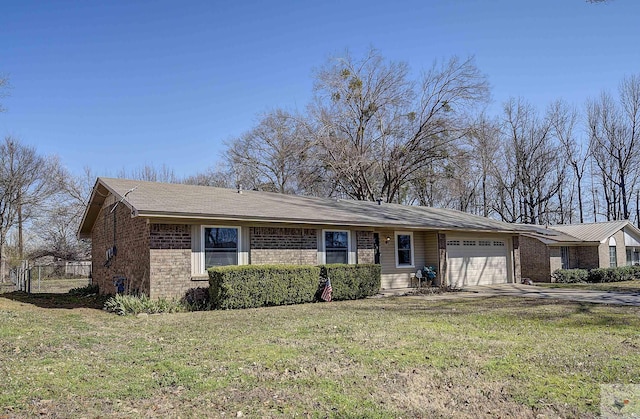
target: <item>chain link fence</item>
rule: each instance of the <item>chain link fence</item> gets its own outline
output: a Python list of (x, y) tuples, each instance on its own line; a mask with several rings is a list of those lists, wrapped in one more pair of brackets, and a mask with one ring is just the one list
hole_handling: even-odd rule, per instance
[(87, 261), (58, 261), (54, 263), (46, 264), (38, 264), (32, 265), (27, 261), (23, 261), (19, 266), (11, 269), (9, 273), (10, 282), (2, 286), (1, 292), (22, 291), (30, 293), (66, 293), (71, 289), (85, 286), (91, 284), (91, 262)]

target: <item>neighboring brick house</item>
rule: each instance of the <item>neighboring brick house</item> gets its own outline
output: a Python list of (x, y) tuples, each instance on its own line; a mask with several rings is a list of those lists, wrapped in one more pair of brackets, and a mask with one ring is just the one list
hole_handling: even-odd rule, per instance
[(627, 220), (606, 222), (566, 225), (559, 225), (544, 227), (531, 226), (532, 231), (523, 235), (520, 241), (521, 265), (522, 277), (541, 282), (550, 282), (552, 273), (558, 269), (572, 269), (576, 268), (589, 269), (640, 264), (640, 231)]
[(178, 184), (169, 184), (121, 179), (97, 178), (79, 230), (79, 237), (92, 240), (93, 279), (103, 293), (114, 293), (119, 281), (126, 292), (143, 293), (153, 298), (182, 297), (189, 288), (208, 286), (207, 267), (223, 265), (271, 264), (380, 263), (382, 272), (381, 288), (398, 288), (411, 286), (414, 273), (426, 265), (436, 267), (438, 283), (458, 286), (517, 282), (520, 278), (519, 234), (521, 227), (453, 210), (339, 199), (326, 199)]

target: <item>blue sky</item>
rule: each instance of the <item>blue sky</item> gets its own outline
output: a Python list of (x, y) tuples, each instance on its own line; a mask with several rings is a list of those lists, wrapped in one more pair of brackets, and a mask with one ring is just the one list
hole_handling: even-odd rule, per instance
[(580, 106), (604, 89), (614, 92), (624, 75), (640, 74), (640, 0), (613, 0), (604, 4), (590, 4), (582, 0), (515, 0), (317, 1), (56, 1), (0, 0), (0, 73), (10, 78), (10, 97), (0, 99), (8, 112), (0, 114), (0, 136), (13, 136), (47, 154), (56, 154), (71, 173), (80, 174), (86, 165), (97, 175), (114, 175), (122, 169), (131, 170), (146, 164), (171, 167), (181, 177), (215, 166), (226, 141), (253, 127), (260, 113), (278, 107), (303, 110), (312, 95), (313, 69), (322, 65), (328, 57), (349, 49), (354, 56), (374, 46), (388, 59), (408, 62), (415, 74), (429, 67), (435, 59), (473, 55), (492, 85), (493, 112), (511, 96), (524, 98), (542, 109), (559, 97)]

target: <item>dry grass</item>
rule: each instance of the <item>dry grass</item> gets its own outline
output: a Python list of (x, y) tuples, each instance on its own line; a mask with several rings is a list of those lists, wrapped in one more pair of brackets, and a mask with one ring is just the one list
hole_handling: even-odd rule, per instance
[[(31, 293), (56, 293), (58, 294), (67, 293), (70, 289), (75, 288), (83, 287), (89, 284), (89, 278), (71, 279), (48, 279), (39, 281), (34, 277), (31, 284)], [(15, 291), (16, 289), (15, 285), (8, 283), (0, 283), (0, 294)]]
[(135, 317), (116, 316), (82, 305), (98, 306), (97, 299), (81, 300), (63, 296), (29, 296), (10, 294), (0, 297), (0, 377), (4, 377), (0, 397), (0, 415), (58, 417), (162, 417), (169, 416), (192, 417), (246, 416), (377, 417), (586, 417), (598, 415), (600, 383), (639, 383), (640, 308), (605, 306), (544, 300), (499, 298), (429, 301), (419, 297), (390, 298), (231, 311), (201, 312)]

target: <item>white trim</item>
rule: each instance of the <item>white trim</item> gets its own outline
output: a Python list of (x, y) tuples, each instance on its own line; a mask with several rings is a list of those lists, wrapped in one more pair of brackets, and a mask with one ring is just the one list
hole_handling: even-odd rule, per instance
[(323, 229), (321, 234), (320, 241), (320, 264), (326, 264), (326, 246), (325, 239), (326, 241), (325, 234), (327, 232), (339, 232), (347, 234), (347, 264), (353, 264), (352, 258), (353, 259), (351, 247), (352, 240), (351, 235), (351, 231), (347, 229)]
[(616, 246), (616, 241), (614, 237), (612, 235), (609, 239), (609, 246)]
[(348, 260), (348, 264), (357, 264), (357, 232), (355, 231), (351, 231), (350, 229), (349, 236), (349, 245)]
[(633, 235), (633, 230), (624, 228), (626, 229), (623, 230), (624, 236), (625, 247), (640, 247), (640, 237), (636, 236), (635, 233)]
[(200, 267), (202, 275), (207, 272), (205, 267), (206, 261), (205, 253), (206, 251), (205, 238), (205, 234), (204, 230), (207, 228), (221, 228), (236, 229), (238, 237), (237, 238), (237, 248), (236, 253), (237, 261), (237, 265), (241, 265), (245, 264), (244, 258), (242, 257), (243, 253), (242, 238), (242, 229), (240, 226), (222, 225), (201, 225), (200, 228), (201, 262)]
[[(414, 239), (413, 232), (407, 231), (394, 231), (394, 248), (396, 268), (415, 268), (415, 252)], [(398, 235), (409, 235), (410, 237), (411, 265), (404, 264), (400, 265), (398, 258)]]

